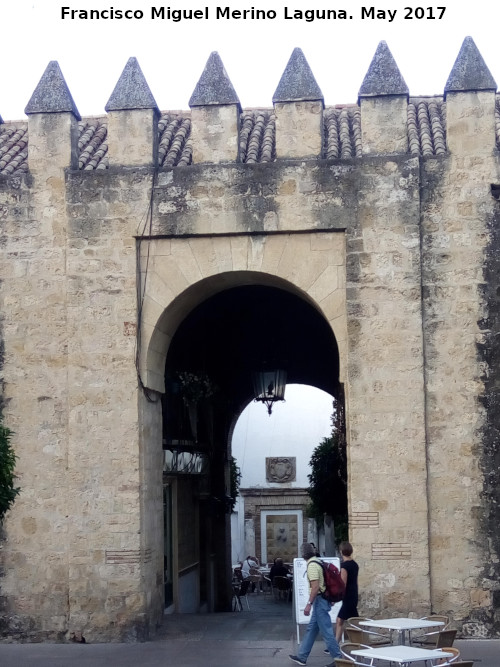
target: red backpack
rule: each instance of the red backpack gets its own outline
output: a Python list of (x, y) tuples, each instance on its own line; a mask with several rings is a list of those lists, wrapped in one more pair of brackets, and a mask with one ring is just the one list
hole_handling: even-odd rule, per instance
[(339, 570), (333, 563), (324, 561), (317, 558), (314, 562), (316, 562), (322, 566), (325, 586), (325, 591), (321, 594), (323, 598), (332, 603), (335, 603), (343, 600), (345, 593), (345, 589), (346, 587)]

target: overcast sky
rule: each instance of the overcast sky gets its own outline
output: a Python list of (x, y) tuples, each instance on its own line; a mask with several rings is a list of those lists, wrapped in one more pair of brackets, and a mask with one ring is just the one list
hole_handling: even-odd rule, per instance
[[(177, 0), (167, 4), (144, 0), (7, 0), (0, 11), (1, 35), (0, 114), (5, 121), (25, 118), (24, 109), (48, 62), (58, 61), (81, 115), (101, 114), (128, 58), (136, 56), (161, 110), (185, 109), (210, 53), (218, 50), (243, 107), (272, 106), (272, 97), (293, 49), (301, 47), (328, 104), (356, 103), (358, 91), (379, 42), (386, 41), (413, 95), (441, 94), (463, 40), (468, 35), (472, 36), (496, 81), (500, 81), (500, 50), (498, 46), (500, 3), (495, 0), (439, 0), (439, 4), (393, 0), (384, 5), (364, 4), (355, 0), (289, 0), (256, 0), (252, 3), (244, 0)], [(62, 7), (72, 10), (134, 10), (137, 17), (132, 19), (104, 19), (62, 18)], [(199, 10), (208, 7), (208, 18), (176, 21), (151, 17), (151, 7), (170, 9)], [(265, 19), (225, 17), (224, 11), (235, 12), (252, 8), (272, 13)], [(339, 18), (306, 20), (305, 10), (337, 10)], [(374, 7), (376, 18), (362, 17), (362, 7)], [(353, 18), (340, 19), (342, 11)], [(217, 6), (224, 14), (217, 19)], [(397, 11), (391, 21), (389, 11)]]
[(297, 478), (294, 486), (305, 487), (309, 485), (307, 476), (310, 471), (309, 464), (312, 453), (325, 437), (329, 437), (332, 432), (333, 399), (329, 394), (316, 388), (292, 383), (286, 387), (285, 402), (278, 402), (273, 406), (272, 415), (268, 415), (266, 407), (262, 403), (250, 402), (240, 416), (235, 427), (232, 440), (232, 452), (242, 473), (241, 487), (266, 486), (265, 469), (265, 457), (295, 457)]

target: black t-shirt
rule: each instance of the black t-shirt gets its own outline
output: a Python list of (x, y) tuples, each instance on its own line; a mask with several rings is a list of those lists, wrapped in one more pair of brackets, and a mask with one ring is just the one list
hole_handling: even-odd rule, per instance
[(348, 601), (351, 603), (357, 604), (358, 600), (358, 576), (359, 566), (355, 561), (351, 560), (341, 562), (341, 568), (344, 568), (347, 572), (348, 576), (344, 601)]

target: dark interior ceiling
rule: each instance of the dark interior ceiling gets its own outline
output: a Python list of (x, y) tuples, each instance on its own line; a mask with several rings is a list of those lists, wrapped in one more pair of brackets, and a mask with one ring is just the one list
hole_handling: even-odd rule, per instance
[(256, 286), (243, 286), (225, 290), (204, 301), (189, 314), (179, 327), (170, 345), (166, 365), (166, 375), (172, 377), (178, 371), (190, 371), (196, 373), (205, 373), (237, 406), (252, 399), (253, 393), (251, 373), (266, 363), (284, 367), (288, 374), (287, 383), (299, 383), (317, 387), (335, 396), (337, 392), (339, 365), (337, 345), (332, 330), (324, 317), (307, 302), (294, 294), (274, 287)]

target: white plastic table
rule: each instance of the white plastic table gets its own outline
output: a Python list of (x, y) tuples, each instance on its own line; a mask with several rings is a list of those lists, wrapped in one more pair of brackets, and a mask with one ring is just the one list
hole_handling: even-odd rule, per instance
[(444, 626), (444, 622), (440, 621), (432, 621), (424, 619), (404, 618), (393, 618), (389, 619), (381, 619), (375, 620), (359, 621), (359, 626), (368, 627), (380, 628), (399, 631), (399, 644), (406, 644), (406, 631), (409, 631), (417, 629), (423, 629), (431, 627)]
[(413, 662), (436, 660), (441, 658), (452, 657), (453, 654), (440, 649), (424, 649), (411, 646), (397, 645), (390, 646), (352, 650), (352, 656), (359, 656), (369, 658), (372, 664), (375, 659), (384, 661), (393, 662), (403, 666), (408, 665)]

